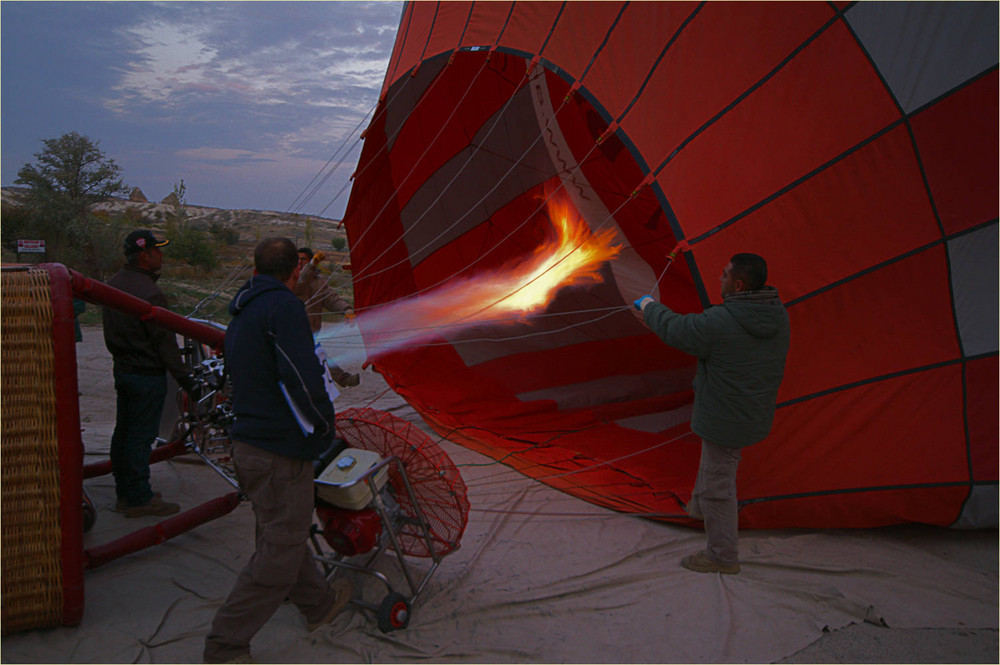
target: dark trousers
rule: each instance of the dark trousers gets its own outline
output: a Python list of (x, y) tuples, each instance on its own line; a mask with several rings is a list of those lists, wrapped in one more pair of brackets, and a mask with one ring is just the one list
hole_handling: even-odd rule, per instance
[(287, 597), (310, 622), (322, 619), (334, 605), (335, 596), (309, 550), (308, 539), (314, 506), (313, 469), (311, 461), (295, 459), (271, 453), (240, 441), (233, 441), (233, 454), (238, 478), (242, 488), (251, 501), (256, 521), (256, 549), (249, 562), (239, 575), (233, 589), (213, 620), (206, 642), (204, 654), (206, 662), (221, 662), (247, 654), (251, 639), (275, 612)]
[(131, 506), (145, 505), (154, 496), (149, 481), (150, 476), (149, 463), (151, 448), (157, 436), (167, 390), (166, 374), (155, 376), (139, 375), (114, 372), (114, 382), (117, 398), (116, 425), (111, 439), (110, 456), (118, 500), (124, 501)]

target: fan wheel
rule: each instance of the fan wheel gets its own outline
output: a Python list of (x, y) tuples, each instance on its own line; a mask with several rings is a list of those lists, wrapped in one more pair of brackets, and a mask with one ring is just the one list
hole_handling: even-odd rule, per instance
[(93, 527), (97, 520), (97, 511), (93, 501), (85, 490), (82, 491), (82, 507), (83, 531), (87, 532)]
[(382, 600), (377, 613), (378, 627), (383, 633), (387, 633), (406, 628), (409, 622), (411, 611), (410, 605), (404, 596), (397, 592), (390, 592)]

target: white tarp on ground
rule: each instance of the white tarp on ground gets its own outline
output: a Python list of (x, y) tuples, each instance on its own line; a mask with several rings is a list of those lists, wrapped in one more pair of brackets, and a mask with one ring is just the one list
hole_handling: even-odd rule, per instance
[[(899, 629), (934, 628), (985, 632), (995, 651), (998, 616), (997, 532), (962, 532), (916, 526), (844, 531), (749, 531), (741, 533), (742, 572), (736, 576), (700, 575), (679, 568), (678, 560), (702, 546), (702, 532), (605, 511), (550, 489), (446, 441), (441, 444), (462, 471), (472, 508), (461, 548), (446, 557), (418, 599), (409, 629), (382, 635), (369, 613), (352, 607), (329, 625), (309, 634), (295, 608), (285, 604), (258, 635), (252, 647), (257, 662), (718, 662), (775, 662), (799, 652), (831, 630), (868, 621)], [(2, 662), (199, 662), (208, 625), (252, 551), (253, 521), (249, 504), (242, 504), (231, 514), (174, 539), (85, 573), (86, 610), (80, 627), (37, 630), (3, 637)], [(110, 362), (98, 328), (87, 328), (78, 346), (83, 434), (89, 463), (105, 457), (115, 414)], [(153, 466), (153, 486), (185, 509), (232, 490), (226, 482), (191, 455)], [(102, 476), (84, 482), (100, 510), (97, 524), (84, 541), (87, 548), (156, 522), (156, 518), (127, 519), (110, 511), (114, 499), (113, 480)], [(381, 378), (366, 371), (360, 387), (344, 390), (337, 407), (373, 406), (418, 423), (414, 412), (393, 393), (384, 394)], [(368, 599), (378, 600), (386, 588), (369, 577), (354, 577)], [(397, 566), (386, 556), (379, 566), (398, 580)], [(430, 561), (406, 559), (418, 577)], [(936, 660), (969, 660), (960, 653)]]

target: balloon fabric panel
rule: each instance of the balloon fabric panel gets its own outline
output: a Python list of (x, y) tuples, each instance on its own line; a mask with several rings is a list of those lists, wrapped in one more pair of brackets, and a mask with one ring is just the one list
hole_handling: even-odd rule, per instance
[[(727, 226), (725, 232), (711, 235), (694, 246), (693, 253), (703, 272), (721, 269), (737, 249), (764, 255), (785, 301), (795, 301), (828, 285), (842, 281), (936, 241), (941, 235), (928, 196), (922, 185), (922, 176), (907, 128), (899, 126)], [(782, 279), (783, 275), (796, 275), (794, 282)]]
[(561, 2), (542, 2), (538, 8), (537, 12), (529, 18), (522, 14), (517, 12), (513, 14), (504, 33), (504, 41), (511, 49), (531, 54), (543, 53), (542, 48), (550, 38), (550, 30), (555, 24), (561, 12)]
[[(424, 92), (408, 115), (407, 120), (393, 146), (394, 179), (397, 184), (398, 198), (404, 207), (414, 192), (420, 188), (428, 177), (469, 145), (469, 139), (514, 93), (513, 83), (506, 77), (496, 76), (496, 70), (508, 61), (504, 56), (484, 65), (482, 58), (458, 57)], [(477, 90), (477, 94), (470, 94), (466, 80), (480, 75), (495, 83)], [(485, 69), (490, 69), (487, 75), (480, 74)]]
[(900, 372), (957, 360), (960, 356), (952, 313), (944, 247), (938, 246), (892, 263), (789, 307), (792, 335), (784, 380), (779, 391), (779, 403)]
[(1000, 373), (995, 358), (982, 358), (968, 362), (965, 369), (969, 396), (968, 417), (972, 478), (979, 480), (995, 480), (1000, 462), (1000, 446), (996, 445), (1000, 437), (1000, 428), (997, 410), (1000, 403)]
[(997, 159), (996, 147), (1000, 142), (1000, 113), (998, 72), (995, 68), (990, 74), (979, 79), (945, 99), (917, 114), (911, 121), (916, 144), (920, 152), (935, 205), (947, 234), (954, 234), (997, 217), (997, 201), (1000, 197), (1000, 164)]
[(867, 528), (892, 525), (902, 522), (916, 522), (940, 526), (951, 526), (959, 515), (959, 511), (969, 492), (967, 486), (955, 486), (882, 489), (875, 487), (862, 488), (857, 491), (828, 493), (814, 492), (788, 497), (779, 501), (752, 502), (742, 504), (740, 511), (740, 529), (793, 528), (803, 524), (821, 524), (826, 528)]
[(635, 98), (639, 95), (648, 72), (656, 66), (659, 50), (651, 45), (662, 44), (677, 30), (696, 5), (680, 3), (655, 3), (649, 8), (636, 8), (636, 3), (631, 3), (623, 13), (614, 31), (610, 34), (599, 55), (583, 81), (588, 90), (601, 90), (601, 101), (607, 115), (616, 120), (620, 118)]
[(843, 27), (833, 26), (811, 43), (761, 87), (695, 137), (656, 177), (688, 238), (697, 238), (877, 133), (900, 117), (885, 89)]
[(571, 4), (567, 4), (558, 22), (552, 30), (552, 35), (542, 55), (548, 60), (556, 64), (574, 80), (580, 79), (590, 64), (606, 36), (617, 29), (616, 19), (626, 10), (625, 3), (609, 2), (592, 3), (587, 12), (581, 12)]
[[(437, 3), (433, 23), (433, 31), (427, 39), (424, 49), (423, 59), (428, 59), (443, 53), (449, 52), (458, 45), (458, 41), (472, 12), (473, 2), (456, 2)], [(459, 29), (442, 30), (441, 26), (454, 26)]]
[[(847, 490), (870, 486), (881, 487), (968, 481), (968, 469), (964, 445), (940, 446), (938, 442), (964, 438), (963, 409), (961, 397), (962, 368), (956, 364), (922, 372), (884, 379), (779, 408), (774, 429), (767, 440), (745, 451), (740, 487), (741, 497), (747, 499), (820, 491)], [(926, 407), (934, 403), (934, 411)]]
[(462, 43), (464, 45), (493, 45), (497, 43), (508, 25), (513, 2), (495, 2), (486, 12), (474, 11), (467, 25)]
[[(412, 63), (420, 61), (426, 45), (437, 8), (431, 3), (414, 3), (406, 3), (397, 34), (397, 38), (393, 54), (390, 59), (387, 71), (387, 80), (394, 78), (410, 68)], [(384, 85), (382, 95), (386, 94)]]
[[(706, 3), (651, 73), (645, 89), (621, 124), (625, 132), (651, 156), (653, 169), (667, 158), (708, 121), (724, 111), (736, 99), (766, 79), (775, 67), (816, 32), (827, 28), (833, 13), (824, 3), (795, 3), (790, 6), (773, 3)], [(632, 48), (641, 49), (645, 45), (635, 41)]]

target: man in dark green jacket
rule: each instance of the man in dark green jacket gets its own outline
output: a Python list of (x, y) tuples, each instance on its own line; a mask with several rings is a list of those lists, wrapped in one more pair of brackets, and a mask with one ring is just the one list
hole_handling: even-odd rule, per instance
[(736, 476), (742, 448), (763, 440), (770, 432), (790, 339), (789, 317), (776, 289), (766, 285), (767, 267), (765, 260), (756, 254), (741, 253), (733, 256), (720, 277), (723, 303), (696, 314), (680, 315), (646, 295), (634, 302), (647, 324), (666, 344), (698, 358), (694, 387), (695, 393), (691, 429), (702, 438), (701, 462), (692, 496), (685, 509), (693, 518), (704, 520), (707, 542), (706, 550), (682, 558), (681, 566), (699, 572), (737, 573), (740, 569), (738, 555), (738, 511)]

